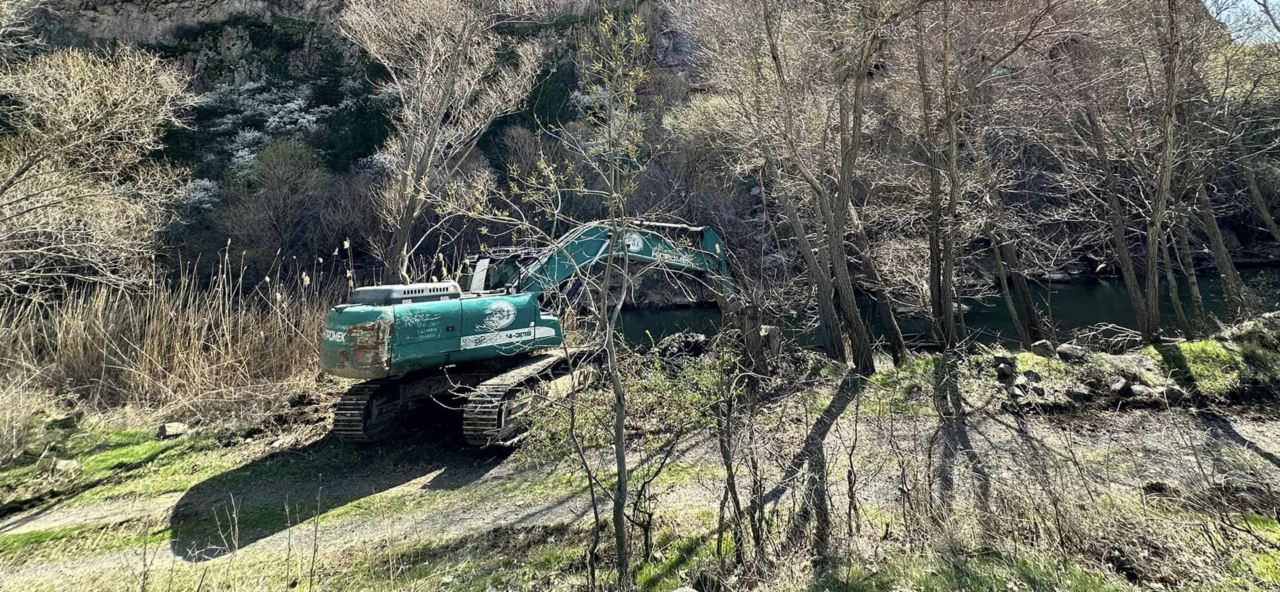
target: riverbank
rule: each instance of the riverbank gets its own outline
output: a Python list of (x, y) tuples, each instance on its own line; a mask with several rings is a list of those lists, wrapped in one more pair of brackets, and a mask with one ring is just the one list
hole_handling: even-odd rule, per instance
[[(767, 492), (764, 528), (781, 542), (807, 511), (809, 474), (789, 474), (791, 458), (770, 451), (799, 450), (823, 417), (835, 417), (825, 440), (829, 527), (837, 563), (819, 570), (802, 544), (782, 555), (797, 558), (750, 570), (734, 568), (732, 532), (719, 529), (725, 474), (712, 433), (700, 430), (684, 438), (653, 488), (654, 553), (637, 568), (643, 590), (712, 589), (711, 584), (772, 590), (1138, 589), (1265, 590), (1280, 586), (1280, 494), (1273, 485), (1280, 481), (1280, 315), (1270, 315), (1227, 331), (1217, 340), (1173, 344), (1115, 355), (1063, 348), (1035, 353), (983, 349), (958, 358), (922, 355), (855, 390), (816, 358), (802, 376), (777, 378), (801, 387), (758, 410), (749, 432), (758, 471), (739, 474)], [(549, 461), (533, 449), (499, 452), (467, 449), (436, 430), (420, 431), (377, 447), (352, 446), (325, 437), (334, 391), (299, 400), (274, 428), (237, 431), (202, 425), (179, 437), (161, 438), (122, 415), (48, 418), (42, 429), (65, 444), (63, 463), (35, 462), (0, 471), (0, 588), (30, 590), (263, 589), (575, 590), (584, 586), (592, 510), (586, 477), (572, 460)], [(606, 564), (611, 551), (605, 542), (599, 559)], [(602, 458), (599, 476), (611, 479)]]

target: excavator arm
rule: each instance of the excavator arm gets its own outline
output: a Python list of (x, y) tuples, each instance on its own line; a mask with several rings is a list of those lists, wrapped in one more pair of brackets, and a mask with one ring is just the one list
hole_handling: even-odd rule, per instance
[(520, 293), (541, 293), (555, 290), (570, 278), (610, 255), (610, 244), (617, 239), (620, 243), (615, 248), (614, 254), (634, 262), (659, 265), (671, 271), (704, 274), (720, 298), (730, 298), (736, 290), (721, 237), (711, 228), (628, 220), (616, 225), (606, 222), (589, 223), (574, 229), (562, 237), (553, 245), (534, 254), (526, 253), (522, 260), (511, 288)]

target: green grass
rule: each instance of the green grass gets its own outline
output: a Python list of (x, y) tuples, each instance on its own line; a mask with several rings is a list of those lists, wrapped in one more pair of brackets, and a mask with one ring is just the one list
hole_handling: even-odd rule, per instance
[(11, 555), (50, 543), (81, 536), (95, 529), (91, 527), (79, 526), (61, 528), (22, 533), (0, 535), (0, 555)]
[(167, 527), (156, 528), (137, 522), (110, 525), (86, 524), (13, 534), (0, 534), (0, 557), (21, 558), (25, 563), (45, 557), (53, 557), (63, 559), (74, 556), (94, 555), (169, 541), (169, 531)]
[[(73, 503), (83, 503), (122, 498), (145, 498), (185, 491), (210, 478), (233, 469), (243, 463), (245, 459), (235, 452), (222, 448), (210, 439), (198, 438), (186, 441), (142, 443), (131, 448), (127, 454), (133, 457), (134, 462), (126, 465), (130, 467), (127, 479), (115, 479), (90, 488), (76, 497)], [(146, 462), (137, 462), (146, 457)]]
[(158, 458), (162, 454), (180, 445), (178, 440), (161, 441), (155, 440), (148, 435), (141, 435), (129, 432), (112, 433), (108, 438), (106, 450), (83, 457), (81, 461), (82, 469), (88, 476), (103, 476), (117, 471), (139, 467)]
[(811, 588), (813, 592), (874, 592), (898, 590), (910, 590), (922, 592), (949, 592), (959, 590), (971, 592), (1048, 591), (1060, 592), (1079, 591), (1128, 591), (1137, 589), (1115, 576), (1068, 561), (1063, 561), (1030, 553), (977, 555), (943, 551), (935, 554), (913, 557), (900, 556), (883, 565), (872, 566), (859, 562), (851, 562), (837, 569), (834, 574), (818, 582)]
[(923, 356), (910, 358), (902, 365), (890, 371), (873, 375), (862, 397), (861, 409), (866, 412), (879, 415), (900, 414), (920, 416), (928, 416), (936, 413), (929, 398), (932, 391), (937, 358), (933, 356)]
[(1201, 340), (1147, 348), (1146, 353), (1160, 363), (1167, 374), (1185, 389), (1192, 390), (1210, 398), (1224, 398), (1241, 386), (1241, 377), (1244, 367), (1241, 357), (1214, 340)]
[(472, 591), (536, 589), (572, 589), (572, 583), (581, 583), (584, 564), (583, 550), (588, 534), (580, 530), (567, 527), (502, 528), (490, 534), (445, 541), (420, 540), (363, 554), (346, 564), (326, 582), (325, 589), (340, 590), (402, 589)]
[(1259, 580), (1270, 586), (1280, 587), (1280, 551), (1271, 550), (1266, 552), (1252, 553), (1247, 556), (1245, 561), (1251, 574)]
[[(653, 560), (642, 562), (636, 570), (634, 576), (637, 589), (643, 592), (662, 592), (676, 589), (688, 582), (690, 573), (695, 572), (702, 566), (711, 564), (715, 561), (717, 540), (715, 534), (711, 531), (695, 536), (680, 536), (670, 532), (662, 532), (656, 539)], [(732, 557), (734, 546), (732, 537), (725, 534), (722, 551), (726, 557)]]

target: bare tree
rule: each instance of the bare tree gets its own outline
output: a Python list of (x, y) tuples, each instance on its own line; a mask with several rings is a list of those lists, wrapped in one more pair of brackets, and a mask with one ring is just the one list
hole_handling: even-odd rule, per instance
[(543, 52), (538, 42), (504, 37), (498, 29), (515, 20), (507, 3), (458, 0), (358, 0), (345, 7), (339, 27), (385, 69), (388, 79), (384, 90), (398, 102), (393, 114), (395, 130), (387, 149), (396, 162), (397, 174), (374, 204), (383, 216), (389, 241), (383, 254), (386, 281), (408, 282), (410, 258), (427, 238), (427, 232), (415, 239), (414, 233), (431, 213), (430, 202), (446, 198), (447, 187), (468, 175), (485, 174), (467, 166), (477, 141), (495, 119), (520, 107), (532, 86)]
[(192, 101), (185, 89), (185, 79), (172, 67), (151, 54), (121, 47), (110, 51), (57, 50), (8, 63), (0, 76), (0, 93), (7, 98), (0, 111), (6, 129), (0, 136), (0, 289), (8, 295), (34, 296), (75, 281), (102, 282), (120, 286), (145, 285), (156, 236), (182, 183), (179, 171), (150, 157), (161, 146), (165, 129), (178, 124), (178, 113)]
[(224, 229), (242, 247), (289, 255), (303, 254), (330, 246), (318, 242), (322, 237), (317, 231), (323, 192), (328, 189), (329, 178), (315, 153), (299, 142), (286, 140), (271, 144), (259, 154), (253, 168), (241, 177), (235, 179), (226, 189), (226, 208), (219, 219)]

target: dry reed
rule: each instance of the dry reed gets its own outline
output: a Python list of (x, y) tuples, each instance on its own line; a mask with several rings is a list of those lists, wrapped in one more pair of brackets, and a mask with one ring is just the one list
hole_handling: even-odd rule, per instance
[(43, 392), (93, 408), (138, 406), (164, 417), (199, 420), (233, 420), (268, 410), (291, 392), (314, 384), (317, 370), (317, 349), (325, 312), (346, 290), (345, 274), (318, 268), (284, 270), (278, 263), (261, 281), (248, 285), (225, 256), (205, 278), (191, 269), (141, 292), (99, 287), (71, 293), (54, 305), (26, 302), (0, 303), (0, 375), (9, 384), (24, 384), (27, 393)]

